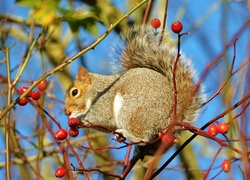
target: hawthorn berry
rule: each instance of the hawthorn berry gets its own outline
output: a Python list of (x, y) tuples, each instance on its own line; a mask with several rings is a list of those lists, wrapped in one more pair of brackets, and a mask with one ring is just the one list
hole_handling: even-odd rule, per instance
[(161, 137), (161, 142), (164, 143), (173, 143), (175, 139), (173, 135), (167, 134), (163, 134)]
[(152, 19), (150, 23), (152, 27), (156, 29), (160, 27), (161, 25), (161, 21), (157, 18), (153, 19)]
[(78, 136), (79, 132), (79, 130), (74, 128), (70, 128), (68, 132), (71, 137), (74, 137)]
[(54, 138), (57, 140), (63, 140), (67, 138), (68, 132), (64, 129), (59, 129), (55, 134)]
[(177, 21), (173, 22), (171, 26), (171, 30), (175, 33), (180, 33), (181, 32), (183, 27), (181, 22)]
[(38, 90), (33, 91), (31, 92), (31, 96), (33, 100), (38, 100), (40, 97), (40, 91)]
[(208, 132), (210, 135), (215, 136), (218, 134), (218, 129), (216, 125), (215, 124), (211, 124), (208, 128)]
[[(22, 86), (19, 91), (20, 94), (22, 94), (26, 92), (26, 91), (30, 88), (26, 86)], [(27, 97), (30, 97), (31, 96), (31, 92), (30, 91), (27, 95)]]
[(57, 169), (56, 168), (55, 175), (57, 178), (61, 178), (65, 176), (66, 172), (67, 171), (63, 168), (61, 167)]
[(224, 134), (228, 132), (229, 128), (228, 124), (224, 122), (219, 122), (218, 125), (218, 129), (219, 133)]
[(224, 160), (221, 165), (222, 170), (225, 172), (229, 172), (231, 169), (231, 162), (228, 160)]
[(28, 101), (27, 97), (23, 97), (25, 98), (20, 99), (18, 103), (20, 106), (25, 106), (28, 102)]
[(76, 118), (70, 118), (69, 117), (68, 122), (69, 127), (74, 128), (76, 128), (79, 123), (78, 119)]
[(45, 79), (40, 82), (39, 82), (38, 86), (37, 84), (39, 90), (42, 91), (43, 91), (47, 88), (48, 84), (46, 79)]

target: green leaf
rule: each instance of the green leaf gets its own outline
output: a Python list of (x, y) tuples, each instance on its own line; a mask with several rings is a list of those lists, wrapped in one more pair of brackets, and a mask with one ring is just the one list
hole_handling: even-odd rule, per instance
[(46, 26), (52, 22), (58, 17), (57, 12), (57, 8), (59, 5), (60, 0), (52, 0), (54, 1), (46, 0), (35, 0), (37, 1), (29, 0), (20, 0), (16, 2), (19, 3), (17, 4), (24, 6), (31, 8), (32, 8), (32, 10), (30, 14), (30, 17), (35, 19), (35, 22), (44, 26)]
[(39, 6), (40, 3), (41, 5), (42, 0), (34, 0), (36, 1), (32, 0), (16, 0), (16, 3), (19, 5), (32, 8)]
[(61, 17), (65, 20), (69, 21), (69, 20), (73, 21), (73, 20), (77, 21), (78, 20), (82, 20), (87, 18), (91, 18), (97, 20), (97, 21), (101, 20), (99, 19), (97, 11), (94, 9), (90, 11), (86, 11), (81, 9), (82, 10), (76, 10), (72, 11), (64, 8), (58, 7), (60, 8), (57, 8), (62, 15), (64, 15)]

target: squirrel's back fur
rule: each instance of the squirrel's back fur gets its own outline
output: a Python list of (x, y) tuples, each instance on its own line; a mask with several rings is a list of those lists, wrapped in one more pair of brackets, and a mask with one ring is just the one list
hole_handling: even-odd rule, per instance
[[(162, 43), (158, 46), (160, 34), (155, 34), (154, 29), (147, 27), (142, 30), (140, 27), (134, 27), (129, 31), (123, 39), (123, 45), (120, 52), (116, 51), (120, 53), (118, 56), (120, 60), (122, 65), (125, 69), (140, 68), (146, 68), (154, 70), (160, 73), (165, 76), (173, 93), (174, 93), (173, 84), (173, 69), (175, 61), (176, 61), (177, 53), (173, 45), (176, 44), (169, 36), (168, 34), (165, 34)], [(183, 114), (182, 115), (182, 122), (189, 122), (193, 121), (198, 111), (201, 107), (202, 102), (204, 98), (201, 90), (195, 91), (196, 85), (196, 73), (191, 64), (182, 54), (179, 58), (175, 72), (175, 77), (177, 89), (177, 99), (178, 103), (177, 108), (181, 110)]]

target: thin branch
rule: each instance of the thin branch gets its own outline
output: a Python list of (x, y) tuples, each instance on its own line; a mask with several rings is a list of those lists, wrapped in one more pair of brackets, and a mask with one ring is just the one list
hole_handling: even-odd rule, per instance
[(236, 43), (238, 39), (235, 39), (234, 44), (234, 53), (232, 61), (231, 66), (229, 73), (229, 74), (233, 74), (232, 73), (234, 67), (236, 56)]
[[(213, 123), (219, 119), (223, 117), (234, 109), (241, 105), (242, 104), (247, 100), (250, 98), (250, 94), (249, 94), (243, 98), (235, 104), (227, 109), (227, 110), (223, 112), (211, 120), (207, 123), (201, 128), (199, 129), (203, 130), (209, 126), (209, 125)], [(156, 171), (155, 172), (151, 177), (151, 179), (155, 178), (172, 160), (179, 154), (179, 152), (183, 150), (197, 135), (198, 134), (194, 134), (182, 145), (181, 146), (165, 163)]]
[[(10, 113), (8, 113), (5, 120), (5, 126), (6, 128), (5, 133), (5, 137), (6, 155), (6, 178), (7, 180), (11, 180), (11, 158), (10, 143), (11, 139), (10, 141)], [(10, 64), (9, 48), (7, 47), (5, 47), (4, 50), (6, 58), (6, 66), (7, 72), (8, 88), (7, 105), (9, 105), (11, 103), (12, 99), (12, 90), (11, 81)]]
[(178, 40), (177, 51), (176, 60), (175, 60), (172, 72), (173, 89), (174, 91), (174, 107), (173, 122), (176, 122), (177, 120), (177, 94), (178, 92), (177, 91), (176, 76), (176, 71), (178, 62), (181, 55), (180, 52), (180, 40), (181, 36), (182, 35), (178, 34)]
[(177, 121), (178, 117), (177, 119), (177, 106), (178, 102), (177, 95), (178, 94), (176, 80), (176, 74), (177, 66), (180, 56), (181, 56), (180, 51), (180, 47), (181, 43), (180, 45), (181, 36), (188, 34), (190, 33), (185, 33), (179, 34), (178, 32), (178, 37), (177, 52), (176, 58), (174, 64), (172, 71), (172, 79), (173, 83), (174, 99), (174, 108), (173, 112), (174, 110), (173, 120), (174, 122)]
[[(84, 49), (77, 53), (67, 60), (53, 69), (49, 71), (48, 71), (44, 74), (37, 80), (33, 82), (33, 83), (26, 92), (16, 99), (1, 112), (0, 116), (0, 120), (9, 112), (11, 108), (12, 108), (18, 103), (19, 99), (20, 99), (26, 96), (33, 88), (37, 86), (39, 82), (58, 71), (60, 71), (65, 67), (81, 56), (88, 51), (92, 49), (96, 46), (113, 30), (120, 22), (129, 17), (130, 13), (131, 14), (149, 0), (143, 0), (134, 7), (120, 18), (113, 24), (111, 24), (107, 30), (98, 38), (90, 45)], [(13, 84), (15, 84), (14, 82)]]
[[(54, 133), (50, 125), (47, 120), (43, 115), (41, 111), (42, 111), (51, 118), (56, 125), (61, 129), (61, 126), (59, 122), (52, 116), (43, 108), (38, 104), (31, 103), (37, 108), (37, 109), (40, 114), (42, 119), (45, 124), (47, 129), (48, 129), (50, 133), (54, 138)], [(81, 160), (68, 139), (65, 139), (66, 142), (68, 146), (71, 150), (78, 162), (80, 167), (83, 169), (85, 169), (83, 165)], [(69, 162), (67, 158), (68, 157), (64, 147), (57, 139), (56, 142), (58, 145), (60, 149), (63, 154), (64, 160), (65, 162), (65, 166), (69, 167)], [(88, 179), (90, 179), (89, 178), (86, 172), (84, 172), (85, 178)], [(72, 176), (72, 173), (69, 173), (69, 176)]]
[(110, 149), (116, 149), (117, 150), (128, 147), (128, 145), (124, 145), (124, 146), (117, 147), (113, 146), (106, 146), (98, 148), (89, 147), (85, 146), (79, 146), (84, 149), (96, 151), (100, 151)]
[(208, 169), (206, 175), (205, 173), (204, 179), (206, 179), (209, 173), (210, 172), (213, 165), (215, 161), (223, 147), (222, 145), (218, 150), (213, 158), (211, 163)]
[(218, 173), (213, 176), (210, 180), (214, 180), (223, 170), (221, 169)]
[(245, 29), (249, 26), (250, 22), (250, 18), (245, 21), (245, 22), (241, 27), (234, 35), (230, 41), (226, 44), (223, 51), (208, 64), (207, 65), (205, 71), (201, 74), (201, 78), (199, 80), (197, 84), (201, 84), (203, 80), (204, 80), (208, 73), (221, 59), (224, 55), (226, 50), (235, 43), (235, 40), (238, 39)]
[(146, 10), (144, 14), (143, 20), (141, 28), (143, 30), (145, 26), (146, 22), (148, 18), (150, 9), (152, 5), (152, 0), (149, 0), (147, 4)]
[[(33, 41), (27, 51), (27, 53), (24, 60), (23, 61), (21, 66), (20, 67), (12, 84), (12, 86), (15, 86), (16, 84), (19, 80), (29, 61), (32, 54), (34, 48), (37, 42), (41, 35), (43, 30), (39, 33), (39, 34)], [(25, 95), (26, 96), (28, 93)]]
[(141, 157), (139, 154), (136, 154), (130, 161), (129, 163), (124, 170), (120, 176), (119, 176), (121, 180), (125, 179), (128, 174), (129, 173), (136, 163)]
[(85, 169), (81, 169), (76, 167), (72, 164), (70, 165), (73, 167), (73, 171), (80, 171), (85, 173), (90, 172), (98, 172), (109, 176), (119, 178), (119, 175), (112, 174), (101, 170), (98, 168)]
[(129, 159), (132, 147), (132, 145), (128, 145), (128, 147), (125, 158), (124, 165), (124, 170), (125, 170), (129, 163)]
[[(246, 66), (246, 63), (247, 65), (250, 61), (250, 57), (248, 60), (243, 63), (240, 67), (235, 70), (236, 71), (231, 72), (231, 70), (230, 71), (228, 76), (224, 81), (217, 91), (208, 99), (204, 102), (202, 106), (203, 106), (208, 103), (217, 96), (218, 96), (227, 83), (232, 77), (233, 76), (241, 69)], [(231, 66), (231, 69), (232, 69), (233, 66)]]
[(163, 24), (160, 38), (158, 45), (160, 45), (162, 42), (164, 35), (165, 28), (167, 19), (167, 15), (168, 5), (168, 0), (166, 0), (164, 14), (163, 20)]
[(241, 167), (239, 163), (238, 165), (238, 168), (240, 171), (242, 175), (243, 180), (245, 180), (245, 177), (244, 172)]

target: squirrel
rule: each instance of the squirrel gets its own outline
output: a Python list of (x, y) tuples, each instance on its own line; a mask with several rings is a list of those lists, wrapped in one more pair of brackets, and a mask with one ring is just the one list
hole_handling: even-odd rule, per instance
[[(119, 133), (132, 142), (145, 142), (136, 146), (139, 151), (145, 147), (145, 143), (149, 142), (158, 137), (158, 134), (168, 127), (173, 120), (174, 108), (174, 98), (173, 69), (177, 54), (175, 49), (169, 40), (165, 42), (166, 38), (164, 36), (162, 44), (158, 45), (159, 34), (149, 27), (142, 29), (139, 27), (133, 27), (121, 41), (122, 47), (115, 48), (116, 55), (120, 62), (123, 68), (122, 72), (111, 75), (103, 75), (89, 72), (83, 67), (79, 67), (76, 79), (66, 92), (65, 103), (65, 115), (76, 118), (83, 124), (87, 126), (91, 123), (105, 127), (111, 131)], [(203, 99), (203, 94), (201, 90), (193, 91), (197, 86), (195, 83), (195, 71), (185, 57), (180, 56), (175, 71), (175, 77), (177, 92), (177, 105), (176, 103), (178, 121), (190, 124), (194, 122), (198, 112), (201, 108)], [(154, 148), (146, 152), (145, 150), (144, 155), (153, 155), (157, 146), (148, 146)]]

